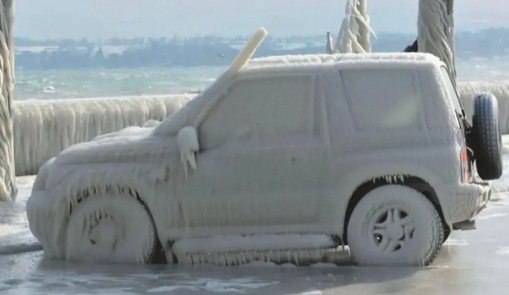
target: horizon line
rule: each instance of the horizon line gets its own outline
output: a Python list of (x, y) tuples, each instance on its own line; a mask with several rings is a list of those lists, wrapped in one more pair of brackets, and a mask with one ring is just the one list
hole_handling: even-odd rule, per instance
[[(92, 42), (113, 39), (119, 38), (120, 39), (136, 39), (141, 38), (145, 39), (156, 38), (171, 38), (175, 37), (184, 38), (216, 37), (228, 39), (242, 38), (249, 37), (251, 34), (241, 35), (232, 35), (210, 34), (179, 35), (178, 34), (154, 36), (133, 36), (129, 37), (119, 36), (115, 36), (104, 38), (76, 37), (73, 38), (69, 37), (63, 37), (55, 38), (50, 37), (43, 39), (36, 39), (31, 37), (15, 36), (15, 39), (23, 39), (33, 41), (48, 41), (69, 40), (78, 41), (85, 40)], [(509, 26), (498, 26), (496, 27), (482, 28), (475, 30), (459, 30), (455, 32), (455, 34), (468, 33), (479, 33), (492, 30), (500, 30), (500, 29), (509, 31)], [(306, 34), (301, 35), (293, 33), (294, 34), (279, 34), (272, 36), (277, 39), (291, 37), (315, 37), (322, 36), (322, 34)], [(391, 35), (412, 36), (416, 36), (417, 34), (406, 32), (382, 31), (376, 34), (379, 35)], [(323, 32), (324, 37), (327, 32)], [(334, 35), (334, 31), (330, 33)], [(270, 30), (269, 35), (270, 37)]]

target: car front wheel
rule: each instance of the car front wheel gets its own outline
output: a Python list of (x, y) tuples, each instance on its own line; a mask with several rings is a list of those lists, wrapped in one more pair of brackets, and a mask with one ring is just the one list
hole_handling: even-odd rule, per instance
[(75, 261), (118, 263), (148, 263), (154, 255), (158, 241), (156, 229), (150, 213), (144, 204), (129, 195), (106, 194), (98, 196), (91, 196), (76, 204), (72, 210), (67, 227), (66, 236), (66, 259)]

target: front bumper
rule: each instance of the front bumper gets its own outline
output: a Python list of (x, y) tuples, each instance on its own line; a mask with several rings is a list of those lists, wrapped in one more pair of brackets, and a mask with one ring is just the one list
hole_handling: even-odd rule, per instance
[(54, 203), (48, 194), (44, 190), (33, 192), (27, 201), (26, 210), (29, 227), (30, 230), (34, 236), (41, 244), (45, 253), (45, 256), (49, 258), (59, 258), (63, 257), (63, 241), (61, 233), (64, 226), (63, 221), (66, 219), (58, 212), (63, 212), (61, 207)]
[(441, 201), (442, 205), (442, 210), (447, 223), (451, 226), (456, 223), (462, 222), (473, 218), (483, 210), (491, 199), (492, 189), (488, 182), (471, 182), (473, 183), (462, 184), (453, 188), (447, 189), (445, 190)]

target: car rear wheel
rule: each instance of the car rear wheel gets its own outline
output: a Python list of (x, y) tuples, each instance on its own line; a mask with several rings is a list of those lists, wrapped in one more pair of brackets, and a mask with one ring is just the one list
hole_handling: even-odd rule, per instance
[(434, 206), (423, 194), (411, 188), (400, 185), (387, 185), (375, 189), (364, 196), (354, 208), (347, 227), (347, 239), (352, 257), (359, 265), (416, 265), (423, 266), (431, 264), (438, 254), (442, 246), (444, 237), (444, 231), (442, 220)]

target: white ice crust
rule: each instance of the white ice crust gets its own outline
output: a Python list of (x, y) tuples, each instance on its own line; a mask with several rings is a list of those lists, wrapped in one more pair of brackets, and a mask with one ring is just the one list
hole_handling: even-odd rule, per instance
[[(117, 131), (130, 126), (142, 126), (149, 120), (161, 121), (178, 110), (190, 100), (192, 96), (178, 95), (168, 95), (166, 96), (111, 98), (52, 100), (38, 100), (16, 101), (13, 109), (15, 158), (16, 172), (17, 176), (32, 175), (37, 174), (39, 168), (49, 159), (56, 156), (64, 149), (74, 144), (89, 141), (99, 135)], [(154, 122), (149, 122), (150, 126), (154, 126)]]
[(346, 4), (345, 13), (345, 17), (337, 37), (337, 41), (334, 50), (338, 53), (367, 53), (371, 52), (370, 33), (371, 35), (372, 30), (370, 26), (370, 20), (367, 9), (367, 0), (348, 0)]
[[(348, 239), (351, 252), (357, 263), (364, 265), (427, 265), (436, 257), (443, 241), (443, 234), (442, 220), (431, 202), (422, 194), (408, 187), (396, 185), (388, 185), (377, 188), (370, 192), (362, 199), (352, 213), (352, 217), (348, 226)], [(378, 235), (381, 241), (374, 241), (373, 235)], [(379, 220), (385, 214), (385, 219)]]
[[(36, 174), (41, 166), (49, 159), (56, 156), (64, 149), (74, 144), (89, 141), (95, 137), (104, 134), (117, 131), (130, 126), (156, 127), (162, 119), (174, 113), (194, 97), (194, 95), (184, 96), (167, 95), (156, 97), (132, 97), (119, 99), (115, 98), (108, 99), (102, 98), (79, 100), (73, 99), (45, 101), (17, 101), (14, 105), (15, 156), (16, 174), (20, 176)], [(458, 84), (458, 91), (465, 110), (471, 116), (472, 112), (473, 100), (476, 94), (486, 91), (492, 93), (497, 97), (499, 104), (499, 120), (502, 134), (509, 134), (509, 84), (502, 82), (469, 82)]]
[(67, 226), (65, 259), (70, 260), (76, 260), (89, 263), (105, 261), (123, 263), (129, 262), (133, 263), (146, 261), (153, 250), (153, 244), (156, 234), (149, 215), (145, 211), (142, 205), (128, 195), (117, 195), (104, 196), (100, 198), (87, 198), (80, 206), (76, 206)]
[(186, 126), (180, 130), (177, 136), (177, 143), (180, 154), (181, 162), (184, 168), (184, 172), (186, 180), (188, 175), (187, 171), (188, 163), (193, 170), (196, 170), (196, 164), (195, 153), (197, 153), (199, 149), (198, 138), (196, 130), (191, 126)]
[(327, 250), (335, 246), (334, 241), (328, 235), (300, 235), (296, 234), (280, 235), (270, 234), (268, 235), (245, 236), (237, 235), (220, 235), (209, 238), (187, 239), (181, 239), (173, 244), (172, 250), (179, 260), (179, 262), (198, 263), (196, 262), (224, 265), (233, 265), (246, 264), (256, 260), (261, 261), (277, 261), (279, 262), (283, 260), (297, 264), (305, 259), (320, 259)]
[[(433, 187), (442, 206), (445, 219), (448, 224), (466, 219), (481, 205), (482, 186), (460, 184), (458, 131), (454, 128), (457, 122), (452, 104), (448, 99), (439, 68), (442, 64), (437, 58), (426, 54), (356, 54), (287, 56), (250, 59), (267, 33), (263, 29), (258, 31), (226, 72), (212, 85), (184, 106), (180, 111), (153, 127), (131, 127), (68, 147), (41, 170), (27, 205), (27, 214), (31, 231), (43, 246), (47, 256), (65, 259), (66, 235), (71, 207), (79, 206), (78, 200), (130, 192), (131, 197), (139, 198), (150, 209), (161, 241), (166, 250), (171, 251), (169, 242), (184, 241), (221, 235), (322, 234), (342, 237), (345, 213), (350, 197), (360, 184), (382, 178), (390, 183), (409, 176), (418, 177)], [(380, 111), (375, 119), (362, 116), (363, 108)]]

